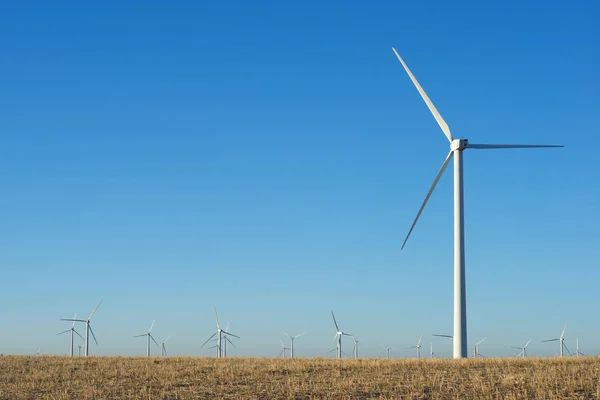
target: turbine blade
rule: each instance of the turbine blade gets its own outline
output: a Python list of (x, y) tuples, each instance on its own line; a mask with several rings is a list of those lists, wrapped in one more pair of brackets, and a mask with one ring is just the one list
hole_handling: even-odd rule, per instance
[(224, 331), (221, 331), (226, 335), (227, 335), (235, 337), (239, 339), (240, 337), (234, 334)]
[(487, 339), (487, 337), (483, 339), (476, 343), (476, 345), (479, 345), (480, 344)]
[(147, 336), (147, 333), (143, 334), (132, 336), (135, 338), (136, 337), (140, 337)]
[(205, 345), (215, 336), (216, 336), (217, 333), (216, 332), (214, 333), (202, 344), (201, 348), (205, 346), (203, 345)]
[(348, 333), (342, 333), (342, 335), (350, 336), (354, 336), (352, 334)]
[(561, 334), (560, 338), (563, 338), (566, 330), (567, 325), (566, 324)]
[(559, 148), (566, 147), (563, 145), (530, 145), (508, 144), (474, 144), (468, 143), (466, 147), (474, 149), (502, 149), (525, 148)]
[(307, 333), (305, 332), (302, 333), (297, 335), (293, 338), (295, 339)]
[(219, 321), (217, 312), (216, 307), (216, 305), (213, 305), (216, 319), (217, 328), (220, 329)]
[(288, 334), (284, 332), (285, 335), (289, 337), (287, 338), (293, 339), (291, 338), (293, 337)]
[(532, 339), (531, 337), (530, 339), (526, 344), (524, 347), (525, 348), (528, 346)]
[(511, 346), (511, 348), (516, 349), (522, 350), (524, 348)]
[(77, 320), (77, 314), (75, 314), (73, 321), (72, 328), (74, 328), (76, 320)]
[(91, 326), (90, 324), (89, 328), (93, 338), (97, 346), (99, 345), (96, 339), (95, 335)]
[(227, 332), (229, 328), (230, 324), (229, 320), (225, 329), (225, 332)]
[(336, 332), (339, 332), (339, 328), (333, 311), (332, 309), (331, 311), (334, 323), (336, 328)]
[(62, 318), (59, 320), (63, 321), (67, 321), (72, 322), (70, 321), (79, 322), (87, 322), (86, 320), (76, 319), (62, 319)]
[(101, 300), (93, 311), (90, 315), (87, 320), (90, 321), (93, 316), (97, 310), (100, 306), (102, 302), (102, 300)]
[(72, 331), (71, 330), (71, 329), (69, 329), (62, 332), (56, 334), (59, 335)]
[(285, 348), (285, 346), (281, 340), (280, 341), (280, 342), (282, 346), (282, 348)]
[(83, 336), (80, 334), (74, 329), (73, 330), (81, 339), (85, 340)]
[(148, 334), (148, 335), (157, 346), (157, 347), (161, 347), (160, 346), (157, 341), (156, 341), (152, 335)]
[(332, 341), (332, 342), (336, 342), (334, 341), (338, 338), (338, 334), (336, 333)]
[(452, 157), (453, 153), (454, 152), (450, 151), (447, 156), (437, 174), (432, 185), (429, 190), (425, 198), (409, 231), (401, 247), (403, 249), (413, 230), (422, 212), (426, 205), (438, 182)]
[(168, 338), (164, 340), (163, 343), (163, 344), (167, 342), (171, 337), (170, 335), (169, 337), (166, 337)]
[(450, 143), (453, 139), (449, 128), (447, 124), (442, 117), (425, 92), (406, 64), (403, 60), (398, 53), (395, 48), (392, 48), (393, 51), (409, 76), (415, 86), (423, 99), (442, 130)]
[(225, 340), (231, 344), (234, 348), (236, 347), (232, 341), (231, 341), (226, 335)]
[(421, 343), (421, 342), (423, 335), (420, 336), (417, 346), (418, 345), (422, 344)]
[(561, 340), (557, 338), (556, 339), (552, 339), (546, 340), (541, 341), (540, 343), (555, 341)]
[(563, 340), (563, 345), (566, 349), (570, 356), (571, 354), (572, 356), (572, 354), (569, 349), (565, 342)]
[(148, 332), (149, 334), (151, 332), (155, 323), (154, 319), (153, 321)]
[(452, 338), (454, 337), (450, 335), (436, 334), (431, 335), (433, 336), (440, 337)]

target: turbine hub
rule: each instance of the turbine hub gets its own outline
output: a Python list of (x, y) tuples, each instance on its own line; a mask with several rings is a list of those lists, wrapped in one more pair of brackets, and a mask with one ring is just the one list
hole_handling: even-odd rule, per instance
[(468, 140), (466, 139), (455, 139), (451, 142), (450, 147), (450, 148), (452, 151), (459, 150), (464, 150), (468, 145)]

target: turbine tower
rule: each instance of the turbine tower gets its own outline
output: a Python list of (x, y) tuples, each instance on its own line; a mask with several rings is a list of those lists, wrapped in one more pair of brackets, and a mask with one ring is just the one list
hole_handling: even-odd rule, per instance
[(161, 351), (161, 356), (167, 356), (167, 353), (165, 343), (172, 337), (170, 336), (165, 339), (165, 340), (160, 343)]
[(433, 345), (434, 344), (430, 343), (430, 351), (429, 358), (432, 359), (435, 357), (436, 357), (436, 355), (433, 351)]
[(146, 336), (147, 338), (147, 356), (150, 357), (151, 351), (151, 339), (159, 348), (160, 346), (158, 343), (151, 334), (151, 332), (155, 323), (155, 321), (153, 321), (148, 332), (147, 333), (134, 336), (135, 337), (142, 337)]
[(454, 155), (454, 319), (453, 358), (467, 358), (467, 335), (465, 267), (464, 222), (463, 164), (463, 150), (468, 149), (496, 149), (529, 148), (564, 147), (555, 145), (526, 145), (504, 144), (472, 144), (466, 139), (454, 139), (447, 124), (396, 50), (391, 48), (407, 73), (450, 143), (450, 150), (443, 163), (418, 212), (402, 246), (404, 247), (410, 235), (438, 182), (451, 159)]
[(69, 332), (71, 333), (70, 338), (70, 356), (74, 356), (74, 334), (76, 334), (83, 339), (84, 339), (75, 329), (75, 321), (77, 317), (75, 313), (74, 319), (72, 323), (72, 327), (69, 329), (59, 333), (56, 335), (60, 335)]
[(576, 354), (575, 352), (574, 356), (578, 357), (582, 356), (585, 356), (585, 354), (579, 351), (578, 340), (578, 338), (576, 338)]
[(415, 348), (417, 351), (417, 359), (420, 359), (420, 354), (421, 344), (422, 336), (424, 335), (421, 335), (417, 344), (417, 345), (409, 347), (409, 349)]
[(87, 357), (89, 354), (89, 337), (90, 332), (97, 346), (98, 344), (90, 324), (93, 316), (103, 301), (100, 301), (96, 307), (92, 312), (89, 317), (85, 320), (77, 319), (76, 318), (72, 319), (60, 319), (66, 321), (72, 321), (85, 323), (86, 327), (85, 336), (85, 356)]
[(202, 345), (201, 348), (205, 346), (209, 342), (216, 336), (217, 343), (215, 347), (216, 349), (216, 357), (219, 358), (224, 356), (223, 349), (222, 344), (223, 346), (223, 337), (225, 334), (225, 337), (230, 336), (238, 338), (240, 337), (228, 332), (221, 329), (216, 308), (216, 306), (213, 306), (215, 314), (216, 323), (217, 331), (210, 336)]
[(343, 332), (339, 329), (333, 310), (331, 310), (332, 315), (334, 324), (336, 329), (336, 333), (334, 337), (333, 341), (336, 341), (337, 345), (336, 350), (337, 350), (336, 355), (338, 359), (342, 359), (342, 337), (343, 335), (348, 336), (353, 336), (352, 334)]
[(526, 349), (527, 347), (530, 343), (532, 339), (531, 337), (528, 342), (522, 347), (515, 347), (513, 346), (512, 348), (521, 350), (521, 352), (516, 356), (519, 357), (526, 358), (527, 356)]
[(476, 358), (483, 357), (479, 352), (479, 346), (482, 342), (486, 340), (488, 338), (485, 338), (481, 340), (474, 345), (474, 352), (473, 357)]
[(290, 349), (290, 358), (294, 358), (294, 340), (299, 337), (305, 334), (307, 332), (304, 332), (295, 336), (292, 336), (286, 333), (283, 333), (289, 338), (291, 342)]
[(566, 329), (567, 325), (566, 324), (559, 338), (545, 340), (540, 343), (542, 343), (546, 342), (559, 341), (560, 350), (559, 353), (560, 357), (563, 357), (563, 350), (565, 347), (570, 354), (570, 352), (568, 348), (564, 342), (564, 336)]

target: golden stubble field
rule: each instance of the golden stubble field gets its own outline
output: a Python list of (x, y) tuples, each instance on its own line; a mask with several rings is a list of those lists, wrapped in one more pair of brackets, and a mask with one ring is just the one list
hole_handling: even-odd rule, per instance
[(357, 360), (230, 358), (226, 359), (173, 357), (157, 358), (127, 357), (100, 357), (2, 356), (0, 360), (0, 399), (309, 399), (580, 399), (600, 399), (600, 357), (556, 359), (416, 360), (361, 359)]

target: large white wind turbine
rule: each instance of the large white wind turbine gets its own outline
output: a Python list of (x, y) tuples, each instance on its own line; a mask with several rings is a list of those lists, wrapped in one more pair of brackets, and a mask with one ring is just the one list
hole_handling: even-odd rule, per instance
[(504, 144), (472, 144), (466, 139), (454, 139), (448, 126), (404, 61), (393, 47), (393, 51), (404, 68), (450, 143), (450, 150), (432, 184), (402, 245), (404, 247), (419, 218), (438, 182), (452, 157), (454, 157), (454, 319), (453, 358), (467, 358), (467, 331), (465, 285), (464, 216), (463, 170), (463, 150), (468, 149), (496, 149), (529, 148), (564, 147), (559, 145), (526, 145)]
[(85, 336), (85, 356), (89, 356), (89, 336), (91, 332), (91, 334), (97, 346), (98, 344), (90, 324), (93, 316), (102, 303), (102, 301), (99, 302), (99, 303), (86, 320), (76, 319), (77, 318), (71, 319), (62, 319), (60, 320), (67, 321), (72, 321), (85, 323), (86, 327)]
[(223, 346), (223, 342), (224, 336), (232, 336), (238, 338), (240, 337), (221, 329), (216, 308), (214, 305), (215, 319), (216, 319), (217, 331), (210, 336), (202, 345), (201, 348), (205, 346), (209, 342), (216, 336), (217, 343), (215, 347), (216, 349), (216, 357), (224, 357)]
[(519, 357), (526, 358), (527, 356), (526, 349), (527, 347), (530, 343), (532, 339), (531, 337), (528, 342), (522, 347), (516, 347), (512, 346), (512, 348), (521, 350), (521, 352), (516, 356)]
[(481, 340), (474, 345), (474, 352), (473, 356), (474, 358), (478, 358), (483, 357), (479, 352), (479, 346), (482, 342), (486, 340), (488, 338), (485, 338)]
[(69, 329), (59, 333), (56, 335), (60, 335), (65, 333), (70, 332), (70, 356), (74, 356), (74, 334), (76, 334), (80, 337), (85, 340), (75, 329), (75, 324), (77, 316), (75, 313), (74, 319), (72, 323), (72, 327)]
[(570, 354), (570, 351), (564, 342), (564, 337), (567, 325), (566, 324), (559, 338), (545, 340), (540, 343), (542, 343), (546, 342), (559, 341), (560, 351), (559, 350), (560, 357), (563, 357), (563, 350), (565, 347)]
[(423, 335), (421, 335), (417, 344), (417, 345), (409, 347), (409, 349), (415, 348), (417, 352), (417, 359), (420, 359), (421, 339), (422, 340)]
[(151, 334), (151, 332), (154, 326), (155, 322), (156, 321), (153, 321), (147, 333), (142, 334), (134, 336), (135, 337), (142, 337), (146, 336), (147, 338), (147, 356), (150, 357), (151, 351), (151, 339), (159, 348), (160, 346), (158, 343)]
[(333, 340), (336, 341), (337, 345), (336, 350), (337, 350), (336, 355), (338, 359), (342, 359), (342, 337), (343, 335), (348, 336), (353, 336), (352, 334), (340, 331), (335, 316), (333, 312), (333, 310), (331, 310), (332, 315), (334, 324), (336, 329), (336, 333)]
[(290, 351), (290, 358), (294, 358), (294, 340), (299, 337), (305, 334), (307, 332), (304, 332), (295, 336), (292, 336), (286, 333), (283, 333), (289, 338), (291, 342)]

